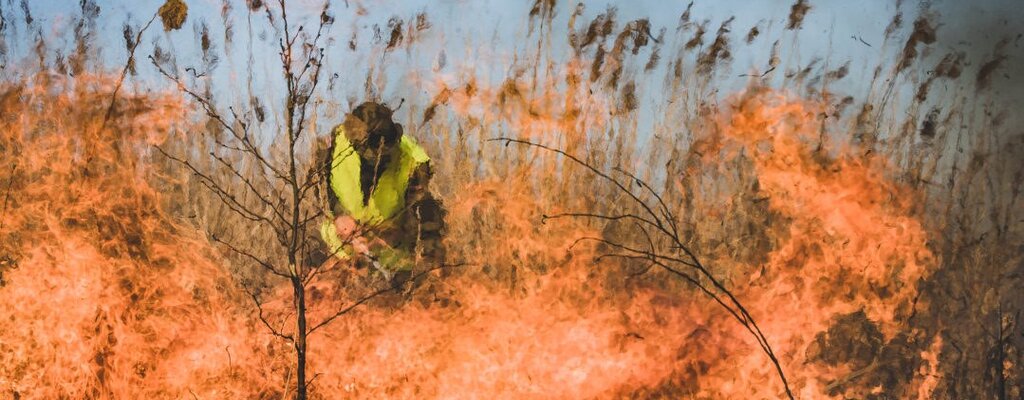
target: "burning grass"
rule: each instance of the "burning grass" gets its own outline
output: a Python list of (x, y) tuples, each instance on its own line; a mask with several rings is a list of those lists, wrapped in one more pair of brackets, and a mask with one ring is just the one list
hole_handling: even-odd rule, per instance
[[(230, 275), (204, 239), (161, 209), (163, 195), (149, 183), (151, 145), (162, 140), (187, 111), (176, 97), (157, 96), (125, 98), (122, 113), (109, 128), (100, 130), (110, 87), (104, 78), (81, 76), (74, 83), (57, 77), (41, 75), (21, 84), (6, 83), (2, 91), (4, 114), (0, 143), (5, 161), (13, 164), (11, 201), (6, 209), (1, 251), (16, 262), (16, 267), (5, 271), (6, 284), (2, 289), (2, 370), (4, 398), (114, 398), (173, 397), (233, 377), (253, 385), (275, 374), (255, 362), (269, 343), (254, 336), (243, 345), (234, 338), (256, 334), (251, 323), (237, 307)], [(226, 397), (246, 397), (228, 386), (215, 389)], [(244, 375), (237, 372), (242, 365), (247, 365)]]
[[(688, 6), (674, 39), (644, 18), (620, 24), (612, 7), (585, 22), (582, 5), (571, 13), (566, 60), (539, 49), (493, 86), (472, 73), (410, 79), (431, 92), (422, 102), (411, 97), (406, 125), (434, 157), (434, 190), (448, 208), (448, 256), (466, 267), (432, 275), (410, 293), (377, 297), (309, 337), (310, 398), (782, 398), (789, 389), (796, 398), (1011, 398), (1021, 390), (1019, 316), (1019, 211), (1021, 137), (1005, 133), (1004, 115), (955, 96), (951, 107), (931, 99), (944, 81), (977, 81), (971, 93), (983, 93), (1006, 58), (1003, 43), (973, 75), (961, 53), (930, 58), (925, 50), (942, 27), (923, 13), (900, 40), (900, 13), (888, 31), (892, 62), (879, 67), (874, 80), (907, 77), (929, 62), (938, 72), (904, 86), (880, 83), (861, 101), (827, 86), (848, 77), (849, 66), (783, 65), (774, 41), (768, 70), (719, 103), (707, 99), (742, 44), (731, 19), (719, 22), (715, 39), (705, 37), (710, 21), (694, 23)], [(198, 95), (182, 96), (182, 81), (153, 93), (110, 95), (121, 81), (80, 72), (73, 79), (48, 71), (0, 85), (0, 181), (4, 208), (0, 229), (0, 305), (0, 357), (0, 398), (294, 398), (294, 347), (263, 325), (293, 326), (290, 289), (222, 245), (228, 242), (252, 245), (255, 257), (274, 257), (275, 233), (247, 221), (203, 186), (209, 184), (154, 150), (193, 156), (201, 169), (236, 161), (247, 175), (261, 171), (216, 146), (242, 121), (259, 127), (273, 107), (218, 122)], [(311, 319), (357, 300), (370, 282), (364, 272), (342, 266), (307, 288)], [(386, 55), (429, 39), (431, 20), (422, 12), (413, 20), (390, 19), (377, 47)], [(530, 40), (551, 44), (559, 3), (538, 0), (530, 10)], [(640, 99), (649, 93), (641, 74), (665, 71), (665, 107), (644, 115)], [(314, 139), (303, 142), (300, 170), (314, 170), (326, 106), (308, 120)], [(806, 28), (817, 9), (803, 0), (793, 3), (785, 30)], [(658, 235), (638, 201), (659, 205), (651, 218), (671, 222), (672, 235)], [(748, 45), (772, 40), (772, 26), (759, 24), (743, 31)], [(690, 263), (657, 265), (689, 248), (706, 274)], [(565, 155), (491, 138), (508, 136), (561, 149)], [(201, 29), (203, 58), (214, 48), (206, 25)], [(639, 118), (656, 117), (653, 133), (640, 132)], [(618, 246), (636, 250), (633, 257), (608, 257)], [(231, 182), (231, 171), (215, 170), (210, 176)], [(281, 152), (273, 136), (260, 149)], [(249, 2), (249, 8), (271, 12), (265, 2)], [(369, 72), (368, 87), (387, 79)], [(266, 300), (255, 306), (246, 289)], [(161, 69), (174, 63), (154, 56)], [(906, 117), (904, 109), (930, 111)], [(956, 111), (978, 105), (984, 112)]]

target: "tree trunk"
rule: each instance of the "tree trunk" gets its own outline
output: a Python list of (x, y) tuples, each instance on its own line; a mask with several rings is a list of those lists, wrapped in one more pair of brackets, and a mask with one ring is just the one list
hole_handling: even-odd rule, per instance
[(296, 400), (307, 400), (306, 373), (306, 355), (307, 345), (306, 341), (307, 335), (306, 323), (304, 289), (300, 279), (296, 277), (291, 279), (294, 291), (294, 298), (296, 311), (297, 327), (294, 343), (296, 352), (297, 387)]

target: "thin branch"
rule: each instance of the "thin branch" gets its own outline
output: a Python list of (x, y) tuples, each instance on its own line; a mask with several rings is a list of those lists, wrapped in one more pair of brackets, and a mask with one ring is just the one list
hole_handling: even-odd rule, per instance
[(128, 58), (112, 93), (110, 102), (101, 125), (101, 130), (104, 129), (112, 116), (115, 106), (118, 94), (122, 86), (131, 67), (134, 63), (135, 53), (141, 41), (141, 36), (150, 26), (160, 13), (156, 11), (149, 21), (138, 31), (130, 48), (128, 54)]
[(324, 216), (324, 211), (318, 210), (312, 214), (305, 217), (300, 221), (299, 226), (303, 227), (312, 222), (319, 219)]
[(333, 157), (333, 155), (327, 155), (332, 160), (328, 163), (319, 163), (319, 166), (311, 170), (307, 175), (304, 183), (300, 188), (301, 193), (305, 194), (305, 192), (321, 183), (321, 177), (325, 174), (328, 169), (332, 170), (348, 158), (356, 154), (355, 149), (351, 146), (347, 148), (348, 152), (339, 157)]
[(244, 183), (247, 188), (267, 207), (274, 213), (276, 218), (283, 220), (285, 220), (284, 216), (280, 211), (277, 206), (270, 202), (252, 183), (249, 179), (242, 175), (242, 173), (220, 156), (212, 152), (208, 153), (212, 157), (227, 169), (240, 180)]
[(315, 373), (313, 377), (306, 382), (307, 386), (308, 387), (312, 386), (313, 382), (319, 377), (324, 374), (322, 373)]
[[(229, 144), (221, 142), (217, 137), (213, 138), (215, 144), (222, 148), (236, 152), (243, 156), (251, 156), (257, 158), (261, 157), (260, 153), (250, 150), (250, 146), (255, 149), (255, 146), (251, 144), (244, 147), (233, 146)], [(269, 188), (273, 188), (275, 185), (268, 179), (266, 173), (262, 173), (254, 175), (257, 177), (262, 178), (263, 183)], [(277, 201), (278, 206), (283, 205), (285, 201), (281, 193), (276, 190), (273, 194)], [(243, 130), (246, 129), (244, 122), (238, 122), (243, 125)], [(265, 164), (264, 162), (260, 162), (260, 164)]]
[[(487, 141), (505, 142), (506, 147), (512, 143), (535, 147), (561, 155), (571, 160), (575, 163), (587, 169), (596, 175), (612, 183), (619, 189), (631, 197), (634, 202), (645, 210), (652, 218), (655, 222), (659, 221), (658, 215), (642, 200), (638, 197), (630, 190), (621, 184), (619, 181), (586, 162), (562, 150), (544, 145), (523, 140), (505, 137), (497, 137), (499, 138), (488, 139)], [(663, 231), (668, 235), (672, 234), (666, 230), (659, 223), (654, 226)]]
[[(392, 287), (387, 287), (371, 293), (361, 298), (355, 302), (339, 310), (335, 313), (323, 320), (308, 331), (310, 335), (319, 329), (329, 324), (339, 317), (346, 314), (361, 305), (379, 296), (391, 291), (396, 291), (400, 288)], [(460, 263), (458, 264), (444, 264), (430, 268), (414, 275), (409, 278), (410, 283), (432, 272), (446, 268), (452, 268), (461, 267), (468, 264)]]
[(650, 220), (633, 214), (605, 215), (595, 213), (581, 212), (569, 212), (571, 213), (546, 214), (542, 215), (542, 223), (544, 223), (550, 219), (575, 218), (589, 218), (600, 219), (610, 221), (617, 221), (625, 219), (630, 219), (641, 222), (656, 227), (658, 226), (656, 222)]
[[(781, 380), (789, 399), (795, 399), (781, 365), (763, 332), (743, 305), (699, 260), (693, 251), (683, 243), (676, 226), (674, 215), (657, 192), (635, 175), (618, 168), (618, 171), (628, 176), (642, 188), (653, 194), (661, 208), (660, 216), (641, 198), (615, 178), (584, 161), (562, 150), (524, 140), (505, 137), (499, 137), (487, 141), (504, 142), (506, 146), (514, 143), (537, 148), (561, 155), (614, 185), (623, 193), (629, 196), (637, 206), (641, 207), (650, 217), (649, 219), (630, 214), (607, 216), (594, 213), (574, 213), (555, 215), (606, 219), (612, 221), (623, 219), (631, 219), (637, 222), (642, 222), (656, 229), (671, 241), (674, 249), (681, 251), (689, 260), (637, 249), (600, 238), (585, 238), (580, 240), (593, 240), (637, 254), (649, 256), (651, 262), (695, 285), (721, 305), (754, 336), (764, 353), (768, 356)], [(696, 270), (712, 284), (714, 291), (700, 283), (698, 279), (673, 268), (665, 262), (673, 262), (686, 265)], [(716, 291), (724, 295), (724, 300)]]
[(259, 319), (271, 333), (275, 336), (288, 341), (294, 342), (294, 339), (292, 335), (288, 335), (283, 333), (277, 329), (275, 329), (265, 317), (263, 307), (262, 309), (262, 304), (255, 293), (249, 292), (251, 298), (256, 306), (258, 310), (258, 315)]
[[(269, 162), (262, 154), (251, 140), (247, 132), (240, 133), (217, 112), (216, 108), (209, 100), (190, 89), (178, 78), (172, 75), (156, 62), (154, 56), (148, 56), (151, 62), (164, 77), (174, 82), (180, 90), (188, 95), (202, 107), (206, 115), (210, 117), (230, 133), (234, 138), (242, 143), (250, 154), (266, 168), (270, 170), (279, 179), (287, 181), (285, 174)], [(235, 115), (236, 122), (238, 120), (237, 115)]]
[(238, 201), (237, 197), (233, 194), (225, 189), (223, 185), (197, 168), (190, 162), (181, 158), (172, 155), (168, 153), (159, 146), (154, 146), (161, 154), (170, 159), (183, 165), (199, 177), (201, 183), (216, 194), (221, 201), (233, 211), (245, 218), (255, 222), (264, 222), (273, 228), (277, 231), (275, 224), (267, 217), (255, 211)]
[[(607, 258), (619, 258), (629, 260), (637, 260), (650, 261), (650, 257), (643, 255), (638, 255), (618, 253), (606, 253), (594, 258), (594, 262), (598, 263), (602, 261)], [(633, 273), (632, 271), (630, 274), (631, 277), (642, 275), (649, 271), (655, 264), (650, 262), (646, 267), (642, 268), (640, 271)]]
[(221, 202), (233, 212), (243, 218), (253, 222), (260, 222), (260, 217), (251, 215), (251, 212), (243, 207), (239, 207), (233, 204), (231, 196), (229, 195), (222, 194), (221, 189), (214, 184), (210, 183), (205, 180), (200, 180), (200, 184), (201, 184), (216, 195)]
[(637, 254), (648, 255), (652, 258), (659, 259), (663, 259), (667, 261), (676, 262), (696, 269), (696, 265), (685, 260), (659, 254), (655, 252), (647, 251), (628, 246), (602, 238), (590, 236), (584, 236), (578, 238), (570, 245), (570, 249), (574, 248), (576, 245), (585, 241), (591, 241), (603, 244), (622, 250)]
[(629, 177), (642, 188), (646, 189), (649, 193), (655, 197), (662, 211), (662, 216), (666, 221), (670, 227), (674, 236), (678, 237), (679, 235), (678, 227), (673, 214), (667, 205), (662, 196), (643, 180), (638, 177), (634, 174), (619, 167), (614, 167), (615, 170)]
[(223, 240), (214, 235), (210, 238), (215, 242), (219, 243), (223, 245), (233, 252), (251, 260), (265, 269), (269, 272), (277, 276), (284, 278), (289, 278), (290, 276), (277, 270), (273, 265), (266, 261), (261, 259), (249, 252), (239, 249), (230, 243)]

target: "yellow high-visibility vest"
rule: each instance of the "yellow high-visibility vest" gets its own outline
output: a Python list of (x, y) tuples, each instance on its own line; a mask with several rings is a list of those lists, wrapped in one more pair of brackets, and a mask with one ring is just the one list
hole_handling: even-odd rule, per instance
[[(339, 125), (334, 131), (334, 149), (331, 155), (331, 169), (328, 185), (337, 198), (338, 203), (345, 213), (362, 225), (375, 226), (387, 221), (396, 215), (405, 208), (405, 197), (410, 178), (417, 167), (429, 161), (427, 154), (409, 135), (403, 135), (399, 145), (398, 158), (391, 160), (381, 175), (366, 204), (362, 203), (364, 198), (360, 181), (361, 163), (358, 155), (347, 138), (343, 127)], [(328, 210), (328, 219), (321, 226), (320, 233), (332, 253), (342, 257), (348, 256), (343, 248), (344, 244), (333, 225), (333, 210)]]

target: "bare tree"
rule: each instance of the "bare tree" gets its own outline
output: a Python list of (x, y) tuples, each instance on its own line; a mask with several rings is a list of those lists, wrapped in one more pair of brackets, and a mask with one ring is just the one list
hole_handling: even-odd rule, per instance
[(564, 157), (613, 185), (616, 190), (628, 198), (630, 207), (637, 211), (608, 214), (588, 211), (542, 215), (542, 222), (550, 219), (571, 218), (584, 218), (601, 220), (611, 223), (630, 223), (636, 230), (637, 235), (631, 235), (645, 241), (639, 245), (612, 240), (602, 237), (580, 237), (574, 244), (587, 241), (598, 242), (611, 251), (598, 255), (597, 260), (616, 258), (643, 262), (647, 265), (638, 274), (644, 273), (656, 266), (694, 286), (721, 306), (756, 339), (763, 352), (767, 355), (780, 378), (788, 398), (795, 399), (781, 365), (768, 340), (752, 316), (734, 295), (700, 260), (695, 253), (685, 242), (678, 225), (678, 219), (660, 194), (647, 183), (632, 172), (616, 167), (615, 171), (621, 178), (602, 171), (589, 163), (562, 150), (533, 142), (507, 137), (500, 137), (489, 140), (507, 145), (514, 144), (532, 147), (555, 153)]
[[(320, 83), (325, 53), (325, 34), (334, 21), (329, 12), (330, 1), (325, 2), (315, 31), (291, 25), (285, 0), (278, 0), (275, 8), (264, 2), (260, 9), (279, 36), (278, 51), (284, 85), (284, 105), (278, 134), (267, 147), (255, 133), (255, 127), (265, 118), (262, 109), (242, 111), (231, 106), (225, 114), (210, 96), (190, 87), (155, 56), (148, 57), (160, 74), (174, 83), (180, 91), (197, 103), (216, 129), (207, 134), (215, 144), (215, 151), (197, 155), (181, 155), (162, 147), (156, 147), (159, 152), (185, 168), (249, 229), (273, 232), (274, 248), (269, 250), (257, 244), (245, 244), (213, 234), (211, 239), (243, 263), (262, 273), (272, 287), (274, 281), (290, 285), (291, 309), (278, 319), (272, 318), (257, 284), (243, 284), (254, 304), (259, 321), (274, 336), (291, 344), (295, 357), (295, 387), (297, 400), (307, 399), (311, 378), (307, 373), (308, 341), (311, 335), (360, 305), (386, 293), (401, 289), (381, 279), (364, 288), (364, 294), (341, 304), (326, 304), (318, 308), (319, 319), (311, 321), (307, 290), (313, 285), (341, 271), (346, 263), (324, 252), (315, 229), (326, 217), (325, 207), (318, 194), (324, 189), (324, 174), (332, 164), (317, 160), (315, 133), (310, 130), (311, 120), (316, 111), (313, 99)], [(358, 227), (341, 240), (350, 242), (366, 231), (367, 227)], [(413, 275), (410, 281), (414, 281), (446, 265), (427, 268)], [(324, 307), (333, 307), (334, 311), (323, 312)], [(293, 318), (293, 327), (287, 327)]]

